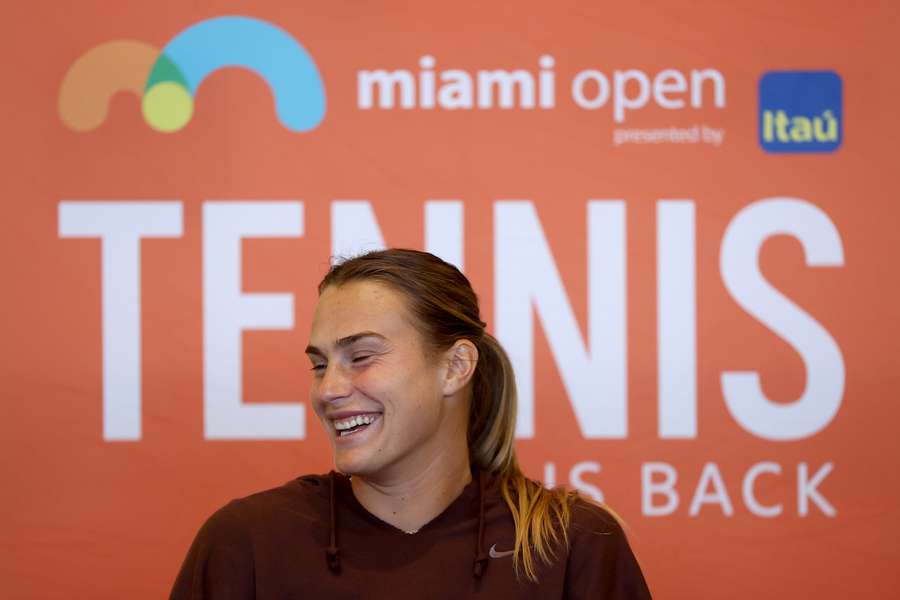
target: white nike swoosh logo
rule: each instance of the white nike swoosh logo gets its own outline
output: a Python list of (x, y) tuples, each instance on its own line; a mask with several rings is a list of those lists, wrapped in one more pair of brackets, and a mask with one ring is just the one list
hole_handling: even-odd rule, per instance
[(492, 558), (501, 558), (510, 556), (514, 554), (514, 550), (500, 551), (496, 551), (496, 544), (493, 544), (489, 550), (489, 556)]

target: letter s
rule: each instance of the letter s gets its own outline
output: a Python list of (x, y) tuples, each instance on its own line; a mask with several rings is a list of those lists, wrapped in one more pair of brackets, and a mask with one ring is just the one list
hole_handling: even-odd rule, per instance
[(807, 266), (842, 266), (844, 262), (842, 243), (836, 227), (821, 209), (801, 199), (775, 197), (758, 201), (742, 209), (729, 224), (724, 235), (720, 256), (720, 272), (729, 293), (742, 308), (787, 342), (801, 355), (807, 374), (806, 386), (800, 398), (789, 404), (773, 403), (766, 398), (761, 388), (759, 374), (753, 371), (723, 372), (721, 380), (726, 406), (740, 425), (755, 435), (766, 439), (783, 441), (800, 439), (817, 433), (830, 423), (840, 407), (844, 390), (845, 370), (841, 352), (832, 336), (814, 319), (766, 281), (759, 270), (759, 251), (768, 237), (780, 234), (792, 235), (802, 243)]

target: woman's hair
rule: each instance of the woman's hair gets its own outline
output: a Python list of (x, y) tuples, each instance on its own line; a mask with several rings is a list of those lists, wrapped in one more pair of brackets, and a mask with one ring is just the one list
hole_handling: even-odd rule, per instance
[(537, 558), (548, 565), (555, 557), (554, 548), (559, 544), (567, 545), (572, 502), (576, 494), (562, 489), (547, 489), (539, 482), (526, 478), (519, 466), (514, 449), (517, 397), (513, 368), (507, 355), (496, 339), (485, 330), (486, 325), (480, 318), (478, 299), (467, 278), (454, 266), (429, 253), (404, 249), (391, 249), (370, 252), (333, 265), (319, 285), (320, 294), (328, 287), (361, 280), (378, 282), (404, 294), (411, 312), (417, 320), (425, 341), (438, 351), (447, 349), (460, 339), (470, 340), (478, 348), (478, 360), (472, 382), (472, 394), (468, 424), (468, 442), (469, 458), (475, 465), (499, 478), (502, 496), (510, 509), (515, 524), (514, 565), (517, 574), (521, 569), (529, 579), (536, 581)]

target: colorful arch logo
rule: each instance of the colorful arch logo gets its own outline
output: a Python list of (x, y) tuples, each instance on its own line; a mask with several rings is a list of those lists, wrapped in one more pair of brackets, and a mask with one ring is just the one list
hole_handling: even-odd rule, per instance
[(308, 52), (285, 31), (265, 21), (244, 16), (222, 16), (198, 22), (178, 34), (160, 50), (143, 42), (132, 40), (111, 41), (95, 47), (84, 54), (71, 66), (62, 83), (59, 96), (59, 115), (66, 125), (76, 131), (92, 131), (106, 120), (110, 98), (116, 93), (127, 89), (141, 97), (142, 113), (149, 126), (160, 132), (175, 132), (183, 128), (193, 116), (195, 91), (205, 78), (216, 70), (227, 67), (242, 67), (252, 70), (266, 81), (274, 97), (276, 115), (283, 126), (292, 131), (301, 132), (313, 129), (323, 120), (326, 106), (324, 88), (318, 69)]

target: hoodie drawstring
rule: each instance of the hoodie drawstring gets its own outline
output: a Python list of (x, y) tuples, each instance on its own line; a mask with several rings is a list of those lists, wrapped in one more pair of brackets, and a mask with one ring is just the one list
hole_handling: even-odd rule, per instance
[(488, 557), (484, 551), (484, 534), (485, 518), (484, 514), (485, 510), (484, 487), (484, 471), (478, 468), (479, 488), (479, 515), (478, 530), (473, 571), (474, 578), (481, 578), (488, 563)]
[[(473, 567), (473, 577), (481, 578), (487, 566), (489, 559), (484, 550), (485, 504), (484, 484), (485, 485), (484, 471), (478, 469), (479, 513), (478, 529)], [(340, 574), (340, 565), (339, 548), (337, 544), (337, 523), (335, 495), (336, 491), (336, 474), (333, 470), (330, 474), (329, 508), (330, 545), (326, 550), (326, 563), (333, 574)]]
[(336, 473), (331, 470), (330, 477), (329, 518), (330, 536), (330, 545), (326, 550), (326, 561), (329, 569), (335, 574), (340, 574), (340, 568), (339, 549), (337, 545), (337, 531), (335, 498), (336, 478)]

